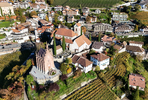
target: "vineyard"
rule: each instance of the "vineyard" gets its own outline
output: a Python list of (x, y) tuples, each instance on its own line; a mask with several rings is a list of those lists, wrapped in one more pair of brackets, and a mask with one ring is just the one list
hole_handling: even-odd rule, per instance
[(100, 79), (98, 79), (89, 84), (84, 87), (83, 87), (80, 89), (76, 91), (65, 99), (66, 100), (72, 100), (70, 99), (75, 100), (87, 100), (91, 99), (92, 100), (116, 100), (117, 98), (117, 96), (109, 89), (108, 88)]
[(59, 5), (66, 6), (67, 5), (71, 7), (75, 7), (76, 8), (80, 6), (80, 3), (82, 7), (87, 7), (96, 8), (107, 7), (111, 7), (112, 5), (116, 5), (115, 4), (120, 2), (122, 0), (54, 0), (53, 6), (54, 4), (54, 6)]

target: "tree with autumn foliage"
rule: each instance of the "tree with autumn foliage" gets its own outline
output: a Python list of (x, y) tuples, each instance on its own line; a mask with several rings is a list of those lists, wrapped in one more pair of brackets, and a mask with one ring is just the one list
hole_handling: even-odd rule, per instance
[(81, 35), (82, 33), (86, 34), (86, 27), (84, 26), (83, 25), (81, 29), (82, 31)]
[(37, 15), (37, 12), (36, 11), (32, 11), (30, 14), (30, 17), (34, 16), (32, 15)]

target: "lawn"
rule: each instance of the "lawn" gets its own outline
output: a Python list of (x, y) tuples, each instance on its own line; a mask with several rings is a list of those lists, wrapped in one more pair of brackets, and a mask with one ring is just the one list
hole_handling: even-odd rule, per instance
[(131, 18), (139, 20), (143, 23), (142, 24), (148, 25), (148, 19), (147, 15), (148, 17), (148, 12), (147, 12), (141, 11), (143, 12), (138, 12), (134, 14), (131, 15)]
[(9, 22), (11, 21), (0, 21), (0, 28), (5, 27), (9, 27), (11, 23), (12, 24), (15, 22), (13, 21)]
[(4, 37), (7, 35), (3, 34), (0, 34), (0, 39), (6, 38)]
[(121, 0), (54, 0), (53, 6), (54, 4), (54, 6), (59, 5), (65, 6), (68, 5), (68, 6), (78, 8), (80, 5), (80, 3), (82, 7), (86, 7), (97, 8), (106, 7), (110, 7), (116, 4), (117, 3), (121, 2)]

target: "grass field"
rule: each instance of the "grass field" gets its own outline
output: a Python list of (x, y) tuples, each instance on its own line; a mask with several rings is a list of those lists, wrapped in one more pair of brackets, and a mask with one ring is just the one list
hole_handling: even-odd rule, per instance
[(71, 7), (75, 7), (76, 8), (80, 6), (80, 3), (82, 7), (87, 7), (96, 8), (107, 7), (111, 7), (111, 6), (116, 4), (117, 3), (121, 2), (121, 0), (54, 0), (53, 6), (54, 4), (54, 6), (59, 5), (66, 6), (67, 5)]
[(15, 22), (13, 21), (9, 22), (11, 21), (0, 21), (0, 28), (5, 27), (9, 27), (10, 25), (11, 24)]
[(6, 38), (4, 37), (7, 35), (3, 34), (0, 34), (0, 39)]
[(132, 15), (131, 18), (140, 20), (142, 23), (143, 24), (148, 25), (148, 12), (143, 12), (145, 11), (141, 12), (137, 12), (137, 13)]

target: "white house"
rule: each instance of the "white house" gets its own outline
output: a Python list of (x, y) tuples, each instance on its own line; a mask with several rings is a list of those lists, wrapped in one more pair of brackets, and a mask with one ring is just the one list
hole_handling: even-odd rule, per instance
[(133, 46), (127, 45), (126, 47), (126, 51), (130, 53), (130, 54), (139, 55), (143, 56), (145, 54), (145, 50), (144, 49), (139, 47), (140, 46)]
[(114, 45), (114, 47), (113, 45), (114, 49), (118, 50), (115, 52), (120, 53), (127, 51), (126, 50), (125, 46), (123, 49), (122, 47), (118, 45)]
[(95, 12), (96, 14), (100, 14), (102, 12), (98, 9), (96, 9)]
[(101, 53), (97, 53), (92, 55), (91, 54), (90, 59), (93, 63), (93, 64), (97, 66), (98, 65), (99, 66), (101, 70), (103, 70), (109, 65), (110, 61), (110, 57), (105, 55), (106, 54)]
[(92, 62), (87, 59), (83, 57), (80, 57), (76, 55), (75, 54), (72, 58), (72, 64), (76, 66), (76, 68), (82, 69), (81, 70), (81, 71), (86, 73), (92, 70), (92, 66), (93, 62)]
[(80, 23), (76, 23), (74, 26), (74, 32), (78, 34), (78, 36), (81, 35), (81, 24)]
[(141, 48), (142, 48), (142, 47), (144, 43), (144, 42), (133, 41), (129, 41), (129, 45), (132, 46), (137, 46)]
[(56, 47), (56, 53), (57, 55), (63, 52), (63, 50), (61, 46), (59, 45), (57, 46)]
[(9, 15), (11, 10), (11, 15), (16, 15), (14, 13), (13, 6), (6, 2), (0, 2), (0, 6), (2, 10), (2, 12), (0, 11), (1, 12), (0, 15), (1, 16), (2, 16), (1, 13), (4, 15), (4, 14)]
[(70, 47), (70, 50), (74, 52), (80, 52), (86, 49), (89, 49), (91, 44), (91, 42), (84, 34), (75, 39), (73, 43)]
[(62, 22), (64, 21), (64, 16), (58, 16), (58, 20)]
[(142, 75), (131, 73), (129, 76), (129, 87), (131, 87), (135, 89), (138, 87), (136, 86), (139, 86), (139, 90), (140, 90), (144, 91), (145, 85), (145, 79)]
[(92, 46), (91, 47), (92, 49), (98, 52), (103, 52), (103, 48), (104, 48), (103, 42), (95, 42), (97, 41), (93, 42)]

